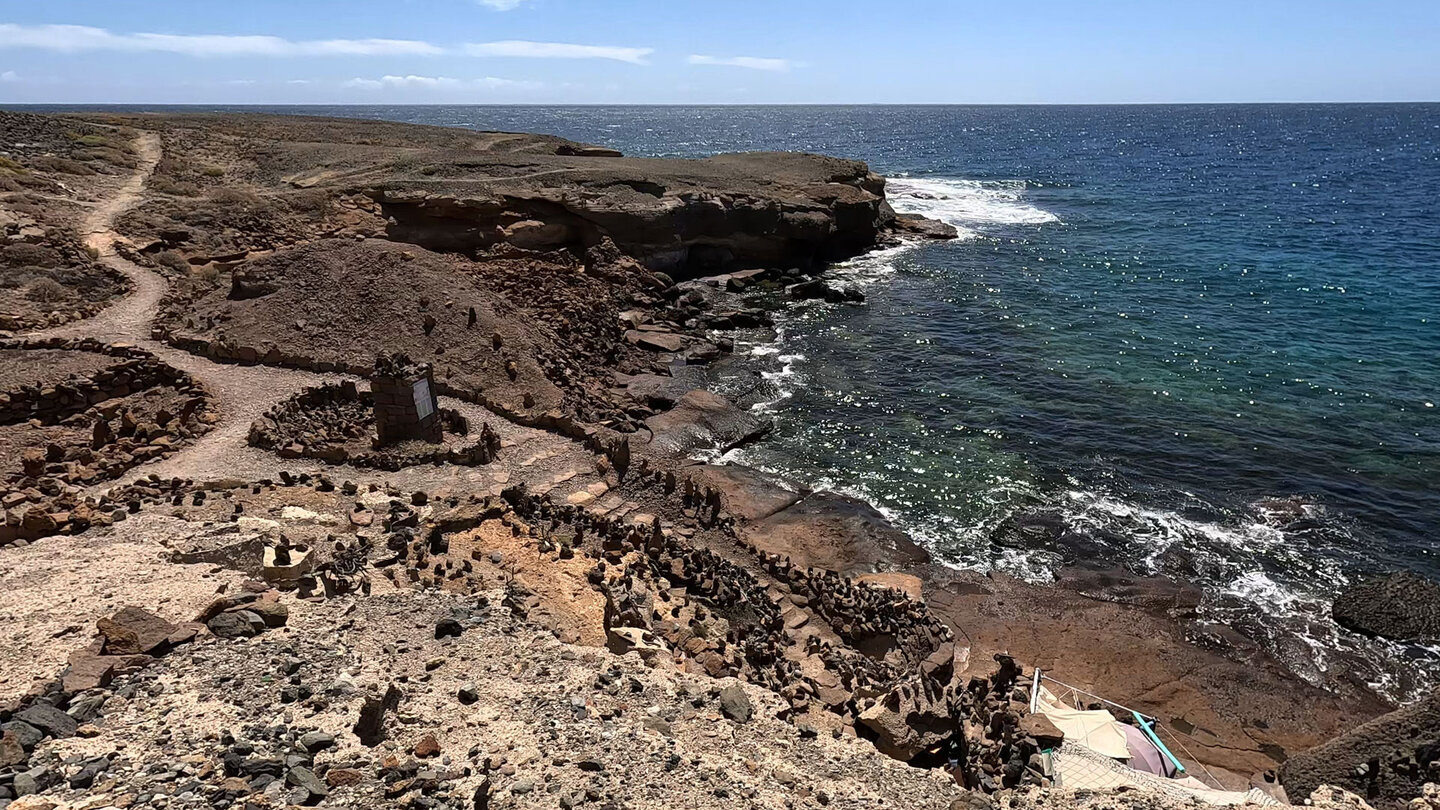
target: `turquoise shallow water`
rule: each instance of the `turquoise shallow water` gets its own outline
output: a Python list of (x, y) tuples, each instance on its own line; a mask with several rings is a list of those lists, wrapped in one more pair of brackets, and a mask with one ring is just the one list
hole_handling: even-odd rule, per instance
[(1328, 622), (1329, 599), (1345, 582), (1369, 571), (1402, 568), (1440, 574), (1440, 105), (1238, 105), (1111, 107), (509, 107), (287, 108), (297, 112), (351, 115), (490, 129), (550, 132), (643, 155), (699, 155), (746, 149), (802, 149), (865, 159), (888, 177), (895, 207), (942, 218), (962, 229), (963, 239), (867, 256), (835, 271), (869, 296), (865, 306), (796, 305), (781, 318), (781, 335), (740, 335), (746, 369), (766, 377), (745, 403), (770, 411), (781, 428), (773, 440), (739, 454), (743, 460), (816, 484), (863, 494), (955, 565), (1004, 568), (1041, 580), (1064, 565), (1116, 565), (1200, 583), (1208, 593), (1206, 612), (1270, 646), (1294, 669), (1317, 683), (1349, 670), (1393, 694), (1414, 692), (1440, 671), (1431, 650), (1354, 639)]

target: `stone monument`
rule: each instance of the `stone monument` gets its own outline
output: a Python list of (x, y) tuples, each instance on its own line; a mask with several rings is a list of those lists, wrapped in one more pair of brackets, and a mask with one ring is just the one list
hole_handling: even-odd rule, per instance
[(379, 445), (387, 445), (406, 440), (419, 440), (432, 443), (442, 443), (442, 427), (431, 365), (424, 363), (415, 363), (402, 353), (377, 356), (371, 383)]

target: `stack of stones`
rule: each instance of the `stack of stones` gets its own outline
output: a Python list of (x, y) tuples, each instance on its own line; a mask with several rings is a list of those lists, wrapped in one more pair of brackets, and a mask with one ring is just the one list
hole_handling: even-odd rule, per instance
[(376, 359), (371, 382), (378, 440), (382, 446), (408, 440), (417, 440), (438, 444), (443, 438), (432, 368), (429, 364), (413, 362), (404, 354), (394, 353), (380, 356)]

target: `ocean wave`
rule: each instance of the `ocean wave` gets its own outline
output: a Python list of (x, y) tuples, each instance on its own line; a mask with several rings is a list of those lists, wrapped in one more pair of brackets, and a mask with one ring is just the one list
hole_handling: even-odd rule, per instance
[(1059, 222), (1057, 216), (1023, 200), (1026, 185), (1021, 181), (985, 181), (898, 176), (888, 179), (886, 196), (892, 207), (899, 213), (916, 214), (942, 221), (957, 228), (963, 236), (972, 238), (985, 232), (988, 226), (1005, 225), (1032, 225)]

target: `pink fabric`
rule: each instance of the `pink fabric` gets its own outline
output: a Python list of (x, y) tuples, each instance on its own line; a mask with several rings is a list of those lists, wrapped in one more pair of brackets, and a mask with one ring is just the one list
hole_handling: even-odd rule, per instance
[(1172, 779), (1175, 774), (1173, 767), (1169, 761), (1140, 728), (1129, 724), (1121, 724), (1125, 733), (1127, 746), (1131, 755), (1129, 763), (1133, 769)]

